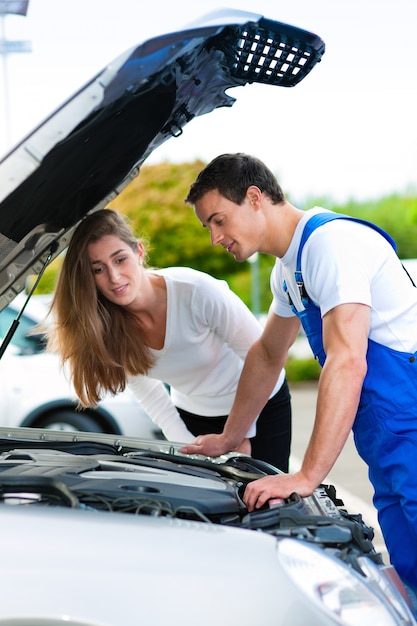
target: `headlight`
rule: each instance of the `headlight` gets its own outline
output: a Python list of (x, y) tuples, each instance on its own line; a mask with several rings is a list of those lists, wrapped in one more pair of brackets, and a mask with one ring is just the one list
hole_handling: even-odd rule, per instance
[(283, 539), (277, 543), (279, 561), (295, 584), (304, 593), (317, 605), (335, 619), (336, 623), (348, 626), (369, 626), (374, 623), (380, 626), (392, 626), (396, 624), (411, 624), (415, 623), (413, 619), (404, 621), (404, 616), (395, 615), (367, 583), (366, 579), (362, 577), (348, 566), (329, 556), (319, 548), (293, 539)]
[(364, 575), (366, 576), (367, 582), (377, 593), (382, 594), (391, 605), (396, 613), (400, 616), (403, 624), (414, 624), (414, 618), (410, 618), (410, 610), (412, 614), (411, 602), (403, 585), (395, 570), (389, 566), (382, 569), (378, 567), (368, 558), (364, 556), (358, 558), (359, 565)]

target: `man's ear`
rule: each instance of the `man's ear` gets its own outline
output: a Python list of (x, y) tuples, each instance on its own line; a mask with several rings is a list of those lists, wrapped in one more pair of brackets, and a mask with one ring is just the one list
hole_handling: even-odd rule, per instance
[(246, 196), (250, 203), (255, 209), (259, 208), (260, 204), (262, 200), (262, 193), (260, 189), (256, 186), (252, 185), (247, 188)]

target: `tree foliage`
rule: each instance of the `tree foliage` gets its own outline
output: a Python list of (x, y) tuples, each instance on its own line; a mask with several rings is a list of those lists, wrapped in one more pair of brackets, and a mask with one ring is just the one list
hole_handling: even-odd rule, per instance
[(334, 207), (334, 210), (358, 217), (363, 218), (375, 223), (388, 232), (395, 241), (397, 245), (397, 252), (400, 258), (417, 258), (417, 193), (411, 190), (403, 195), (395, 194), (371, 201), (358, 203), (352, 201), (348, 203), (343, 207)]
[[(249, 262), (238, 263), (219, 246), (212, 247), (208, 230), (203, 228), (195, 216), (192, 207), (185, 204), (184, 200), (192, 183), (206, 163), (198, 160), (192, 163), (174, 164), (166, 162), (156, 165), (143, 165), (140, 173), (109, 206), (126, 215), (136, 235), (144, 240), (148, 253), (148, 264), (153, 267), (182, 266), (193, 267), (228, 281), (231, 288), (252, 308), (253, 276), (253, 267)], [(340, 212), (370, 220), (389, 232), (397, 243), (399, 257), (404, 258), (417, 258), (417, 191), (410, 190), (402, 195), (392, 195), (364, 202), (350, 200), (344, 205), (337, 204), (328, 198), (309, 198), (302, 209), (317, 205)], [(259, 290), (261, 311), (267, 311), (271, 300), (269, 277), (275, 259), (259, 254)], [(53, 286), (60, 263), (58, 258), (46, 272), (38, 292), (49, 292)]]

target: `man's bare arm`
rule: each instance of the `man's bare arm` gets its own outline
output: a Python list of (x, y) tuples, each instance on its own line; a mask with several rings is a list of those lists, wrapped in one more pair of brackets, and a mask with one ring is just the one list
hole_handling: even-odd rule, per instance
[(366, 358), (370, 320), (370, 308), (360, 304), (346, 304), (333, 308), (323, 319), (323, 339), (327, 357), (319, 381), (315, 421), (313, 430), (300, 471), (293, 475), (269, 476), (250, 483), (245, 490), (244, 500), (250, 510), (261, 507), (271, 497), (287, 497), (294, 492), (307, 497), (323, 481), (334, 464), (344, 446), (354, 421), (358, 407), (363, 381), (367, 370)]
[(218, 456), (226, 452), (238, 449), (251, 425), (265, 405), (276, 383), (277, 378), (287, 359), (289, 348), (296, 338), (300, 325), (297, 317), (283, 318), (270, 313), (262, 335), (253, 345), (248, 352), (238, 386), (234, 403), (227, 420), (223, 433), (219, 435), (201, 435), (192, 443), (181, 448), (181, 452), (205, 454), (211, 456)]

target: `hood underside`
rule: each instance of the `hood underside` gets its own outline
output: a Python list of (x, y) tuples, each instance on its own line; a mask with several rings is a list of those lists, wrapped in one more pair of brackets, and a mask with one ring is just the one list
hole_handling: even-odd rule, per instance
[(105, 207), (138, 173), (141, 165), (154, 149), (170, 138), (180, 135), (184, 126), (194, 118), (220, 107), (233, 105), (234, 99), (225, 93), (227, 89), (255, 82), (287, 87), (297, 85), (323, 56), (325, 45), (319, 37), (301, 29), (267, 19), (255, 14), (230, 11), (209, 16), (198, 25), (183, 31), (151, 39), (121, 55), (100, 72), (57, 110), (0, 161), (0, 312), (25, 287), (27, 276), (41, 273), (44, 262), (49, 262), (68, 246), (73, 230), (86, 213)]

